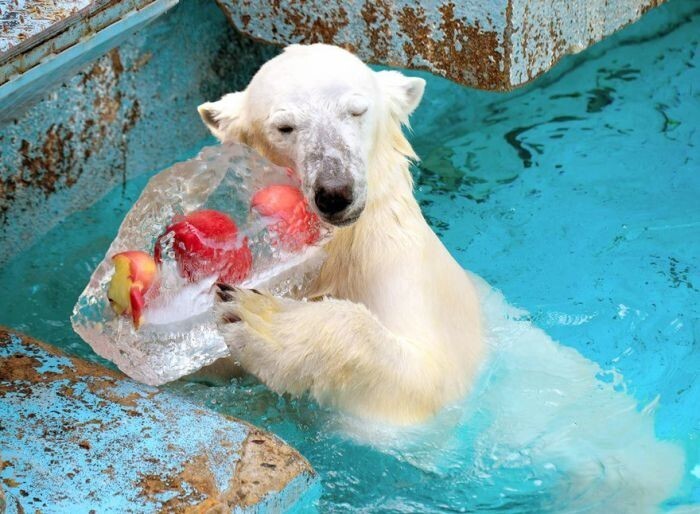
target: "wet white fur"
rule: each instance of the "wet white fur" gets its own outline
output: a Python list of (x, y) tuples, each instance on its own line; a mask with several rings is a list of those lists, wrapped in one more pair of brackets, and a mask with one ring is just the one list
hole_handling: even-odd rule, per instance
[[(276, 391), (298, 394), (308, 392), (319, 402), (353, 414), (404, 424), (425, 420), (446, 404), (456, 401), (468, 391), (484, 353), (477, 298), (469, 278), (428, 226), (413, 195), (408, 163), (413, 153), (400, 128), (421, 99), (424, 81), (406, 77), (397, 72), (374, 72), (347, 52), (332, 46), (292, 46), (262, 68), (245, 91), (224, 97), (219, 103), (201, 106), (205, 121), (217, 120), (212, 131), (223, 140), (242, 140), (277, 162), (298, 169), (311, 203), (313, 178), (302, 165), (324, 128), (334, 127), (364, 166), (353, 169), (357, 190), (366, 192), (364, 211), (354, 225), (337, 229), (333, 240), (326, 246), (329, 256), (311, 295), (324, 298), (313, 302), (274, 298), (245, 292), (221, 308), (240, 316), (242, 323), (223, 325), (223, 332), (240, 364)], [(298, 133), (293, 142), (281, 142), (274, 125), (280, 109), (291, 113)], [(346, 116), (346, 98), (360, 98), (368, 108), (360, 120)], [(334, 142), (329, 141), (329, 151), (335, 151)]]

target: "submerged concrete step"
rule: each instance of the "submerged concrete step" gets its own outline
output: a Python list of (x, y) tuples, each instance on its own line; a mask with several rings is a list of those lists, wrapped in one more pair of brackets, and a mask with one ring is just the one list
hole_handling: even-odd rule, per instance
[(4, 489), (6, 511), (49, 512), (282, 512), (313, 501), (319, 487), (316, 476), (309, 464), (298, 452), (276, 437), (243, 422), (202, 409), (169, 393), (128, 380), (121, 375), (91, 363), (64, 355), (50, 346), (0, 327), (0, 489)]

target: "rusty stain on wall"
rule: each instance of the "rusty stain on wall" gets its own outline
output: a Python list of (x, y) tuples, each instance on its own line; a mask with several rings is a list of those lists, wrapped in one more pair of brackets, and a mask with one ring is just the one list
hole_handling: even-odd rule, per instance
[(507, 70), (501, 68), (503, 60), (503, 51), (496, 33), (482, 30), (478, 22), (473, 26), (467, 25), (464, 20), (455, 16), (455, 4), (447, 3), (438, 7), (441, 17), (439, 28), (444, 36), (438, 40), (426, 19), (425, 11), (420, 7), (415, 8), (407, 7), (399, 14), (399, 25), (408, 37), (402, 46), (408, 59), (407, 67), (414, 67), (417, 55), (429, 63), (434, 63), (434, 68), (430, 70), (447, 77), (461, 77), (460, 83), (470, 80), (479, 80), (490, 88), (497, 89), (507, 75)]
[(466, 13), (472, 11), (473, 4), (447, 2), (439, 4), (405, 2), (397, 3), (367, 1), (358, 3), (313, 1), (217, 0), (231, 22), (243, 31), (257, 39), (285, 44), (290, 43), (309, 44), (319, 42), (336, 44), (350, 50), (369, 62), (431, 71), (464, 83), (482, 82), (482, 87), (497, 88), (505, 79), (503, 39), (496, 27), (504, 24), (504, 14), (496, 1), (492, 0), (474, 10), (483, 20), (471, 24)]
[[(124, 70), (118, 49), (114, 49), (104, 58), (99, 60), (82, 73), (75, 92), (88, 91), (95, 97), (86, 107), (69, 115), (67, 119), (50, 124), (40, 140), (19, 139), (18, 159), (19, 165), (14, 173), (4, 176), (0, 175), (0, 224), (5, 223), (8, 210), (14, 201), (17, 189), (32, 188), (47, 197), (62, 188), (71, 188), (91, 165), (90, 157), (99, 154), (106, 141), (116, 142), (122, 157), (107, 171), (116, 176), (124, 176), (126, 163), (126, 137), (140, 118), (140, 106), (138, 98), (123, 91), (119, 81)], [(5, 142), (0, 135), (0, 144)]]
[(419, 2), (381, 0), (377, 1), (347, 2), (336, 0), (217, 0), (233, 24), (243, 32), (257, 39), (280, 44), (321, 42), (339, 45), (352, 51), (368, 62), (426, 70), (467, 85), (490, 90), (508, 90), (528, 82), (554, 65), (563, 55), (581, 50), (639, 17), (651, 7), (659, 5), (664, 0), (576, 0), (553, 3), (546, 0), (474, 0), (450, 1), (426, 0)]
[(384, 3), (380, 4), (369, 2), (365, 2), (360, 10), (365, 23), (364, 31), (370, 45), (373, 49), (377, 59), (380, 61), (388, 60), (392, 35), (389, 23), (392, 15), (390, 6)]

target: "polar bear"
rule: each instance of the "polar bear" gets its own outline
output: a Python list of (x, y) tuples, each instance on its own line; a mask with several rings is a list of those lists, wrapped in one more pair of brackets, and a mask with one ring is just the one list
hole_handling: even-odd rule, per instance
[(407, 77), (396, 71), (374, 71), (349, 52), (336, 47), (318, 44), (309, 46), (293, 45), (261, 67), (245, 91), (229, 94), (217, 102), (203, 104), (198, 109), (203, 120), (219, 140), (244, 142), (277, 164), (297, 170), (308, 202), (323, 220), (337, 227), (332, 240), (326, 246), (328, 257), (309, 295), (319, 301), (283, 299), (241, 290), (219, 293), (227, 302), (221, 307), (223, 336), (234, 347), (234, 358), (276, 392), (309, 393), (320, 403), (353, 414), (403, 425), (423, 421), (466, 393), (485, 354), (478, 303), (473, 283), (428, 226), (413, 195), (409, 161), (415, 156), (401, 129), (422, 98), (425, 80)]
[[(275, 391), (300, 395), (309, 393), (316, 401), (342, 412), (343, 430), (435, 473), (458, 469), (460, 476), (523, 472), (516, 481), (529, 503), (541, 497), (536, 489), (547, 487), (557, 492), (554, 506), (540, 505), (538, 512), (657, 512), (657, 505), (676, 490), (683, 474), (683, 450), (655, 437), (652, 405), (640, 410), (633, 398), (596, 379), (602, 370), (572, 349), (557, 344), (479, 278), (464, 271), (428, 226), (414, 197), (408, 163), (416, 157), (401, 129), (422, 98), (425, 82), (394, 71), (373, 71), (350, 53), (335, 47), (319, 44), (307, 46), (293, 45), (262, 67), (245, 90), (199, 106), (200, 115), (213, 134), (222, 141), (244, 142), (277, 164), (297, 170), (309, 205), (327, 222), (337, 227), (325, 248), (329, 256), (304, 299), (281, 298), (219, 284), (218, 324), (236, 361)], [(513, 489), (492, 491), (499, 497), (514, 494)]]

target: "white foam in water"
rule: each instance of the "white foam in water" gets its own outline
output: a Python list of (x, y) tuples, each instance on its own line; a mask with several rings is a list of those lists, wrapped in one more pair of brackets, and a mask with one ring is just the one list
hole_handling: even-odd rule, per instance
[(286, 170), (273, 165), (246, 146), (234, 143), (205, 148), (195, 159), (177, 164), (153, 177), (125, 218), (116, 237), (75, 305), (71, 321), (74, 329), (99, 355), (112, 361), (130, 377), (150, 385), (159, 385), (192, 373), (230, 353), (218, 331), (212, 315), (215, 275), (190, 283), (180, 276), (170, 252), (165, 251), (157, 286), (148, 290), (144, 312), (145, 324), (137, 331), (130, 317), (116, 315), (108, 302), (107, 291), (114, 269), (111, 257), (123, 251), (141, 250), (152, 254), (156, 240), (176, 216), (204, 208), (222, 211), (231, 216), (248, 239), (254, 257), (251, 274), (241, 283), (240, 287), (265, 289), (277, 295), (301, 295), (306, 285), (316, 276), (326, 256), (321, 244), (329, 229), (322, 227), (322, 238), (318, 245), (307, 246), (298, 252), (288, 252), (273, 244), (266, 228), (268, 220), (250, 215), (250, 198), (258, 189), (271, 184), (298, 185)]
[[(436, 418), (420, 426), (399, 429), (339, 415), (339, 429), (346, 434), (451, 482), (464, 482), (465, 487), (480, 484), (481, 502), (499, 504), (498, 495), (526, 508), (523, 512), (576, 512), (638, 514), (658, 512), (659, 504), (672, 495), (680, 484), (684, 467), (684, 453), (678, 445), (657, 439), (654, 429), (654, 408), (658, 400), (643, 408), (618, 384), (600, 381), (602, 369), (573, 349), (555, 342), (544, 331), (533, 325), (526, 313), (508, 304), (502, 294), (477, 277), (473, 277), (480, 295), (490, 353), (476, 387), (463, 402), (442, 411)], [(495, 496), (491, 501), (485, 497), (491, 492)]]

